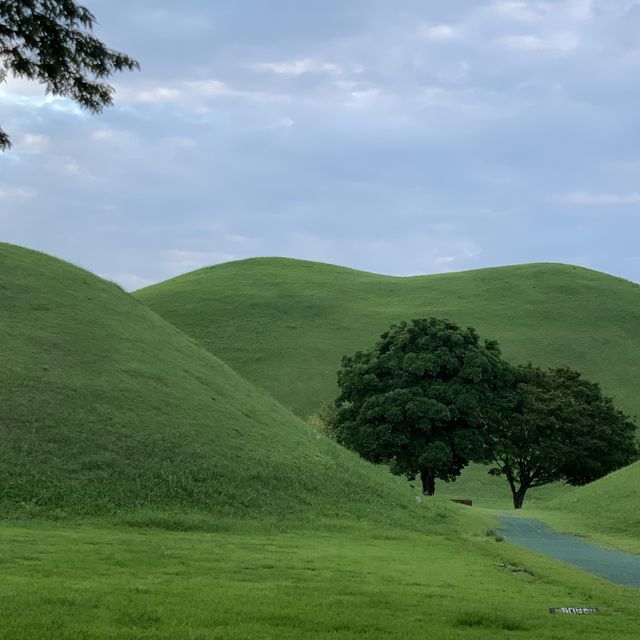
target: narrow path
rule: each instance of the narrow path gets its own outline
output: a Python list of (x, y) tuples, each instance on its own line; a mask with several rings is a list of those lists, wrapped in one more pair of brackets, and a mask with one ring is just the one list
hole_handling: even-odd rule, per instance
[(501, 516), (502, 525), (500, 532), (504, 538), (516, 544), (566, 562), (605, 579), (620, 584), (640, 588), (640, 556), (614, 550), (604, 549), (588, 542), (577, 536), (557, 533), (540, 521), (533, 519), (509, 516)]

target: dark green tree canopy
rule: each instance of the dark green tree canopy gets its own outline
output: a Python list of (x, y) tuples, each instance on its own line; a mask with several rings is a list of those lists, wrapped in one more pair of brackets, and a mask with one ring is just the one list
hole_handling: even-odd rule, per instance
[(454, 480), (469, 461), (482, 454), (486, 410), (495, 394), (504, 384), (504, 377), (510, 375), (510, 369), (502, 360), (497, 342), (481, 341), (473, 328), (463, 329), (445, 320), (430, 318), (401, 323), (383, 334), (373, 349), (343, 358), (338, 380), (341, 392), (336, 401), (337, 410), (331, 426), (339, 442), (356, 451), (372, 462), (389, 464), (393, 471), (413, 479), (420, 473), (424, 492), (430, 495), (434, 492), (435, 479)]
[(500, 409), (487, 426), (488, 461), (494, 465), (492, 474), (505, 476), (511, 488), (515, 508), (521, 508), (528, 489), (561, 480), (571, 485), (583, 485), (632, 462), (637, 458), (636, 427), (632, 420), (615, 408), (612, 398), (604, 397), (599, 386), (582, 378), (579, 372), (569, 368), (554, 369), (546, 371), (529, 365), (515, 369), (514, 385), (503, 393)]
[[(116, 71), (139, 69), (138, 63), (127, 55), (112, 51), (90, 33), (95, 23), (95, 17), (88, 9), (71, 0), (0, 0), (0, 81), (4, 80), (9, 73), (45, 84), (47, 92), (71, 98), (83, 107), (93, 112), (98, 112), (113, 102), (113, 88), (104, 82)], [(0, 149), (6, 149), (11, 145), (7, 134), (0, 129)]]

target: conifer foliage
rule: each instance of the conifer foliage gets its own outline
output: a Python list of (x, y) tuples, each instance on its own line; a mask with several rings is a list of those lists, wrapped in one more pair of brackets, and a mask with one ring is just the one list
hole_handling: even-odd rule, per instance
[[(70, 98), (84, 108), (92, 112), (100, 112), (103, 108), (112, 104), (114, 89), (105, 81), (115, 72), (138, 69), (139, 63), (125, 54), (111, 50), (91, 33), (96, 20), (91, 11), (71, 0), (0, 0), (0, 82), (5, 80), (9, 74), (44, 84), (48, 93)], [(0, 149), (8, 149), (11, 145), (9, 136), (0, 128)]]

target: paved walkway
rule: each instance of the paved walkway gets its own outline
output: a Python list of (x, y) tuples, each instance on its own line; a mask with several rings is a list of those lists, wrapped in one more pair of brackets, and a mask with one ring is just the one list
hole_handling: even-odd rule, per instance
[(602, 548), (588, 542), (579, 537), (555, 532), (539, 520), (509, 516), (501, 516), (502, 524), (500, 531), (504, 538), (514, 543), (563, 561), (615, 583), (640, 588), (640, 556), (619, 551)]

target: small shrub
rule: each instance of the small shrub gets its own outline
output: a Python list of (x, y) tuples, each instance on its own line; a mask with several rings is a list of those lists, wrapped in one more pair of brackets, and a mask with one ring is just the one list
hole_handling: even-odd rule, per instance
[(318, 412), (314, 413), (307, 419), (307, 423), (317, 432), (325, 435), (331, 439), (336, 441), (336, 434), (333, 428), (333, 422), (336, 412), (335, 403), (331, 402), (323, 405)]

